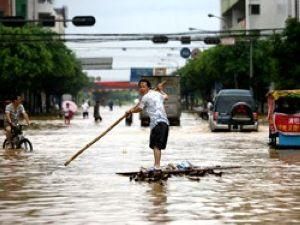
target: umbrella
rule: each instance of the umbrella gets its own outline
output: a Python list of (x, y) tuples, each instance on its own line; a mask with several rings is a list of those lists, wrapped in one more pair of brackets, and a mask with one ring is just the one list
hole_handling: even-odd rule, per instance
[(65, 109), (67, 108), (67, 103), (69, 103), (69, 108), (74, 114), (76, 112), (78, 107), (77, 106), (75, 102), (68, 100), (64, 101), (62, 103), (62, 108)]

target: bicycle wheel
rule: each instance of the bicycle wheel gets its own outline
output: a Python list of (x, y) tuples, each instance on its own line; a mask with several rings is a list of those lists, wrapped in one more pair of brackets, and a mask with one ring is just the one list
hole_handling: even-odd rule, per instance
[(31, 143), (28, 139), (24, 138), (26, 139), (23, 139), (19, 142), (18, 147), (18, 149), (24, 149), (24, 150), (29, 152), (33, 151), (33, 148)]
[(13, 143), (8, 143), (7, 139), (5, 139), (2, 146), (4, 150), (5, 149), (14, 149), (15, 147)]

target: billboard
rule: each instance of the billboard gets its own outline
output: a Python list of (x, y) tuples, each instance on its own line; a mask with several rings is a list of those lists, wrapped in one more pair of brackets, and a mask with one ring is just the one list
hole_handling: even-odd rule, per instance
[(153, 68), (131, 68), (130, 75), (130, 82), (138, 82), (140, 80), (141, 76), (153, 76)]
[(99, 57), (95, 58), (79, 58), (80, 61), (82, 65), (82, 69), (85, 70), (105, 70), (112, 69), (113, 58), (111, 57)]

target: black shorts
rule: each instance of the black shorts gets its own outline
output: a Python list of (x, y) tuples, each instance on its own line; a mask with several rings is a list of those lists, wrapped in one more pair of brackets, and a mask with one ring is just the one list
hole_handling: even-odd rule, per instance
[(156, 147), (161, 150), (161, 149), (165, 149), (167, 144), (168, 134), (169, 130), (169, 126), (165, 123), (164, 122), (160, 122), (151, 130), (150, 139), (150, 145), (149, 145), (151, 149), (155, 149), (153, 148)]

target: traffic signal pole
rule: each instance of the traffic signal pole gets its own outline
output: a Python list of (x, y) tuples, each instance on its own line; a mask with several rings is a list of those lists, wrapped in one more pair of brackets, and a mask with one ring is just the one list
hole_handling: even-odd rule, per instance
[(21, 27), (25, 25), (27, 23), (31, 23), (40, 22), (43, 26), (54, 27), (56, 22), (72, 22), (74, 26), (93, 26), (96, 22), (95, 18), (92, 16), (76, 16), (71, 19), (57, 19), (53, 16), (37, 19), (28, 20), (18, 16), (8, 16), (6, 17), (0, 17), (0, 24), (1, 22), (4, 26), (13, 27)]

